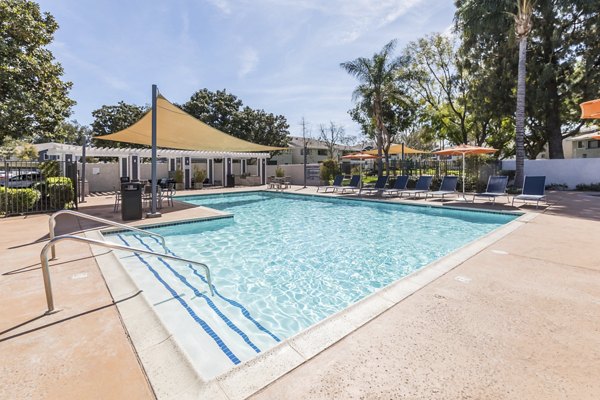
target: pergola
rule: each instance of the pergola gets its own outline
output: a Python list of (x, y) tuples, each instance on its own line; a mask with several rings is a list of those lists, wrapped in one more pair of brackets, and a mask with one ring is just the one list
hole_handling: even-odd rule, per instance
[[(157, 148), (157, 159), (167, 159), (168, 171), (174, 171), (179, 168), (184, 172), (184, 182), (186, 189), (192, 187), (192, 159), (204, 159), (209, 183), (213, 184), (220, 168), (222, 180), (227, 173), (233, 172), (232, 165), (237, 160), (240, 164), (240, 174), (249, 174), (261, 177), (261, 184), (266, 184), (265, 170), (266, 160), (270, 157), (269, 153), (211, 151), (189, 150), (180, 150)], [(88, 147), (86, 149), (86, 157), (114, 157), (119, 159), (119, 176), (123, 177), (127, 176), (134, 180), (140, 179), (140, 158), (152, 158), (152, 150), (147, 148), (128, 148)], [(42, 159), (55, 159), (65, 161), (76, 161), (82, 157), (82, 146), (54, 143), (36, 144)], [(256, 165), (249, 165), (250, 159), (257, 159)]]

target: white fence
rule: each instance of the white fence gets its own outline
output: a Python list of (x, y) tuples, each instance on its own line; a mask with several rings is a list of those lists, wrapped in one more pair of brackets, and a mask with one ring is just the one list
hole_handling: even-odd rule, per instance
[[(289, 164), (287, 165), (267, 165), (266, 172), (266, 177), (275, 176), (275, 172), (278, 167), (284, 170), (285, 176), (290, 177), (291, 184), (298, 185), (303, 185), (304, 179), (304, 164)], [(318, 177), (319, 164), (307, 164), (307, 186), (317, 186), (321, 184), (320, 180)]]
[[(541, 175), (546, 176), (546, 184), (566, 184), (570, 189), (574, 189), (578, 184), (600, 183), (600, 158), (577, 158), (575, 159), (549, 159), (525, 160), (525, 175), (533, 175), (531, 176)], [(502, 170), (515, 170), (515, 160), (506, 160), (502, 161)]]

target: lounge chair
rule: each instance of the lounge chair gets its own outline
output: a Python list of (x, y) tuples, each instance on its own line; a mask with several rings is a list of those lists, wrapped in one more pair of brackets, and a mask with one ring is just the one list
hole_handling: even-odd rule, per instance
[(506, 188), (508, 180), (508, 176), (490, 176), (488, 182), (487, 187), (485, 192), (481, 193), (475, 193), (473, 197), (473, 203), (476, 197), (482, 197), (492, 199), (494, 204), (497, 197), (506, 196), (509, 202), (510, 200), (506, 191)]
[(374, 192), (377, 194), (383, 190), (384, 190), (388, 180), (388, 176), (380, 176), (373, 187), (364, 187), (359, 190), (359, 195), (363, 193), (363, 192), (367, 192), (370, 194)]
[(360, 189), (360, 181), (361, 179), (360, 175), (352, 175), (351, 179), (348, 185), (344, 186), (342, 186), (339, 188), (343, 194), (347, 190), (352, 190), (353, 192)]
[(546, 201), (545, 190), (545, 184), (546, 176), (525, 176), (524, 182), (522, 190), (522, 194), (513, 197), (512, 203), (513, 207), (515, 200), (520, 200), (526, 203), (528, 201), (536, 201), (536, 209), (539, 205), (539, 201), (543, 200)]
[(415, 189), (408, 189), (399, 191), (400, 197), (407, 193), (409, 198), (412, 194), (415, 197), (420, 197), (420, 194), (429, 192), (430, 184), (431, 186), (432, 176), (420, 176), (416, 184)]
[(401, 190), (406, 190), (406, 187), (409, 177), (405, 175), (401, 176), (398, 176), (392, 188), (384, 189), (381, 192), (382, 195), (386, 194), (390, 196), (395, 193), (397, 196)]
[(317, 187), (317, 191), (318, 193), (320, 189), (324, 189), (325, 194), (330, 188), (334, 193), (337, 188), (341, 188), (342, 187), (343, 175), (337, 175), (334, 179), (332, 185), (322, 186)]
[(456, 194), (457, 181), (458, 177), (456, 176), (444, 176), (441, 183), (440, 188), (438, 191), (427, 192), (425, 196), (425, 200), (429, 196), (433, 197), (437, 196), (441, 196), (442, 200), (444, 199), (444, 196), (449, 195)]

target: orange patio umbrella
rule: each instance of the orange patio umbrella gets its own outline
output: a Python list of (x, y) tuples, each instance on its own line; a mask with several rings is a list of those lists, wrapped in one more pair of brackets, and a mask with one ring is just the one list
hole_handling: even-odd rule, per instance
[(341, 157), (343, 159), (353, 160), (357, 160), (361, 161), (359, 164), (359, 174), (361, 178), (359, 183), (359, 187), (362, 188), (362, 161), (375, 159), (379, 158), (375, 155), (369, 154), (366, 152), (357, 152), (359, 153), (354, 153), (346, 155)]
[[(580, 104), (580, 107), (582, 111), (581, 119), (600, 119), (600, 99), (595, 99), (597, 100), (588, 101)], [(591, 137), (594, 139), (600, 140), (600, 135), (596, 135)]]
[[(402, 143), (400, 144), (392, 144), (389, 149), (389, 154), (416, 154), (429, 153), (428, 151), (420, 150), (408, 147)], [(379, 154), (378, 153), (377, 149), (373, 149), (375, 150), (370, 150), (363, 153), (365, 153), (375, 155)]]
[(463, 199), (465, 194), (465, 155), (473, 155), (490, 154), (494, 153), (499, 150), (493, 148), (485, 147), (474, 146), (465, 144), (462, 144), (457, 146), (437, 151), (432, 153), (439, 155), (445, 155), (449, 156), (462, 155), (462, 185)]

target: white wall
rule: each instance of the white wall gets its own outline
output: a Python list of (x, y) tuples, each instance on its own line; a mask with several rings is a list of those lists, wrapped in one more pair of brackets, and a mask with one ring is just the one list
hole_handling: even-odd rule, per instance
[[(102, 192), (113, 191), (120, 186), (119, 171), (119, 164), (115, 162), (109, 163), (86, 163), (86, 179), (88, 182), (90, 192)], [(139, 172), (141, 180), (149, 180), (151, 176), (151, 164), (141, 163)], [(167, 163), (159, 163), (157, 166), (157, 175), (159, 179), (163, 178), (167, 178)], [(78, 167), (81, 173), (81, 164), (78, 164)]]
[[(304, 175), (304, 164), (290, 164), (288, 165), (281, 165), (277, 166), (273, 165), (267, 165), (266, 170), (266, 176), (268, 177), (275, 176), (275, 172), (278, 167), (282, 168), (285, 172), (285, 176), (290, 177), (290, 180), (293, 185), (303, 185)], [(316, 186), (320, 185), (320, 180), (307, 180), (307, 186)], [(320, 166), (317, 164), (306, 164), (317, 168)]]
[[(571, 159), (547, 159), (525, 160), (525, 175), (542, 175), (546, 176), (546, 184), (564, 184), (568, 185), (569, 189), (574, 189), (577, 184), (600, 183), (600, 158), (587, 158), (585, 159), (573, 158)], [(502, 161), (502, 170), (515, 170), (515, 160), (506, 160)]]

